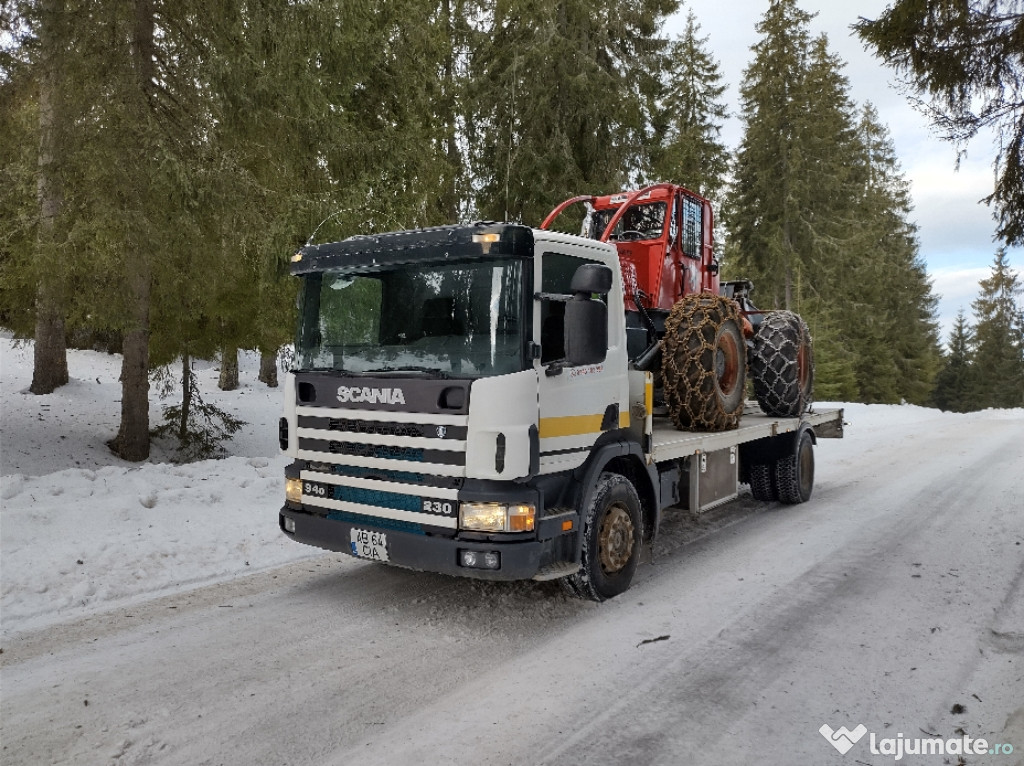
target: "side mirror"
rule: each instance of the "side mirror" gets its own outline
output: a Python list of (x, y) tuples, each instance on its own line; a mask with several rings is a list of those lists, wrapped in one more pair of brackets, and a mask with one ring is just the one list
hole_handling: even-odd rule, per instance
[(576, 296), (580, 293), (606, 295), (611, 290), (612, 282), (612, 272), (609, 267), (599, 264), (585, 264), (577, 268), (570, 283), (570, 292)]
[(612, 270), (606, 266), (598, 264), (585, 264), (576, 270), (571, 282), (572, 299), (566, 303), (564, 334), (564, 342), (566, 366), (579, 366), (597, 364), (605, 361), (608, 345), (608, 309), (604, 302), (592, 298), (593, 293), (607, 295), (612, 286)]

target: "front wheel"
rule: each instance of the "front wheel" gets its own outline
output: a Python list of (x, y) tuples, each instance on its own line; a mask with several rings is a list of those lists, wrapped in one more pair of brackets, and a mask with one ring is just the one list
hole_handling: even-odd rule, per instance
[(632, 484), (623, 475), (602, 473), (584, 513), (582, 562), (580, 570), (564, 579), (563, 583), (573, 596), (601, 602), (620, 594), (629, 588), (639, 561), (642, 526), (640, 501)]

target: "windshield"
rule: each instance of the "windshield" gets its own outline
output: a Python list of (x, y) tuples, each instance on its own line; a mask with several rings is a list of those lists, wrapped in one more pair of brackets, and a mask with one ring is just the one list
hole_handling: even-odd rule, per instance
[[(654, 239), (662, 235), (667, 205), (664, 201), (651, 203), (631, 206), (622, 217), (609, 237), (611, 241), (622, 239)], [(592, 215), (590, 237), (597, 240), (601, 237), (618, 208), (595, 211)]]
[(442, 376), (476, 377), (505, 374), (523, 370), (523, 260), (472, 261), (468, 263), (409, 265), (372, 273), (333, 271), (305, 275), (297, 343), (297, 362), (300, 368), (363, 373), (415, 371)]

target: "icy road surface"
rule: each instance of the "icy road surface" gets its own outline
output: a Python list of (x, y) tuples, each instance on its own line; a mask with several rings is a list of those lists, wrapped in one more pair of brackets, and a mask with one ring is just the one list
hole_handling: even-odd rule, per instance
[[(294, 764), (517, 764), (768, 764), (896, 764), (886, 744), (925, 738), (961, 741), (964, 735), (1015, 748), (1011, 754), (904, 755), (899, 764), (1023, 764), (1024, 760), (1024, 411), (986, 412), (961, 417), (917, 408), (849, 405), (847, 439), (819, 442), (815, 495), (803, 506), (762, 505), (747, 497), (701, 517), (670, 511), (654, 553), (648, 551), (631, 591), (601, 606), (567, 599), (554, 583), (491, 584), (409, 572), (303, 548), (276, 534), (277, 464), (271, 452), (190, 466), (95, 467), (36, 474), (3, 472), (3, 652), (0, 661), (0, 764)], [(824, 725), (866, 731), (844, 756), (818, 731)], [(105, 495), (88, 493), (97, 480), (106, 480)], [(5, 431), (5, 450), (19, 438)], [(204, 465), (217, 483), (203, 482)]]

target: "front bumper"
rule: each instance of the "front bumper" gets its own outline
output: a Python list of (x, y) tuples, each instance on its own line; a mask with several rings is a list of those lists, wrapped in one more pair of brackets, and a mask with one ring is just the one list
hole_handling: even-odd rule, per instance
[[(575, 556), (578, 523), (573, 523), (573, 531), (542, 540), (471, 540), (411, 532), (326, 517), (284, 506), (280, 513), (279, 523), (282, 531), (291, 539), (328, 550), (354, 555), (351, 548), (351, 532), (353, 528), (381, 532), (387, 535), (388, 563), (407, 568), (478, 579), (506, 581), (535, 579), (541, 572), (572, 561)], [(467, 551), (500, 553), (500, 569), (481, 569), (460, 566), (460, 552)], [(294, 531), (285, 528), (285, 519), (289, 519)]]

